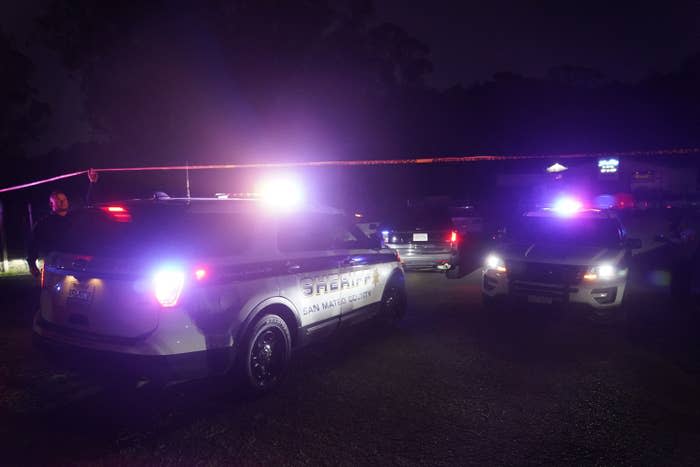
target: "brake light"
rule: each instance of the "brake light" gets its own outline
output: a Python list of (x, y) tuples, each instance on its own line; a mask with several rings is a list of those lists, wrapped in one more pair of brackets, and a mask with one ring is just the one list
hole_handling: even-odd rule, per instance
[(125, 207), (121, 206), (101, 206), (102, 211), (108, 214), (113, 221), (120, 222), (130, 222), (132, 218), (130, 213)]
[(154, 275), (153, 284), (155, 296), (160, 305), (167, 308), (176, 306), (184, 285), (185, 275), (181, 270), (173, 269), (165, 269), (159, 271)]
[(199, 281), (205, 279), (208, 274), (206, 269), (204, 268), (197, 268), (195, 271), (195, 278)]
[(457, 232), (453, 230), (450, 235), (450, 242), (455, 243), (457, 242), (458, 237)]

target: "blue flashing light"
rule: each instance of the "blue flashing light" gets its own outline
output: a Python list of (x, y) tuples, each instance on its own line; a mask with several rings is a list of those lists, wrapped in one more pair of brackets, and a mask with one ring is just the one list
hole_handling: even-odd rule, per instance
[(560, 215), (569, 216), (573, 215), (580, 211), (583, 206), (581, 202), (575, 199), (571, 198), (561, 198), (554, 203), (552, 210)]

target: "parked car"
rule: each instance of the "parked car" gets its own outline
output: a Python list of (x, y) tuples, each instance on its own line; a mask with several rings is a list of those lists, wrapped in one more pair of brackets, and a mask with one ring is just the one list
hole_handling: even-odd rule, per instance
[(625, 317), (620, 308), (625, 294), (632, 248), (641, 248), (641, 240), (628, 238), (626, 232), (619, 219), (610, 212), (591, 209), (570, 210), (542, 209), (526, 213), (505, 230), (498, 243), (485, 259), (482, 274), (482, 291), (484, 302), (488, 308), (497, 305), (500, 300), (519, 301), (540, 304), (577, 304), (586, 306), (592, 318), (602, 321), (616, 321)]
[(292, 350), (345, 326), (376, 317), (387, 322), (399, 319), (405, 311), (406, 301), (403, 272), (396, 252), (365, 236), (350, 218), (331, 208), (304, 206), (280, 212), (255, 199), (167, 199), (129, 201), (81, 209), (72, 213), (71, 225), (62, 241), (46, 260), (42, 276), (40, 309), (35, 315), (33, 328), (38, 346), (78, 364), (92, 356), (108, 371), (119, 368), (170, 378), (186, 379), (233, 371), (249, 390), (260, 393), (276, 387), (285, 375)]
[(397, 251), (406, 269), (421, 270), (448, 270), (456, 263), (460, 238), (460, 234), (452, 220), (447, 207), (427, 206), (412, 206), (390, 214), (390, 220), (381, 225), (381, 232), (384, 243), (389, 247)]

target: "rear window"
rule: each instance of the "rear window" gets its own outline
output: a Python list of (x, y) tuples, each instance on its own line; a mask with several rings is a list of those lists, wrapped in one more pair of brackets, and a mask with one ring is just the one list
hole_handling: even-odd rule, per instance
[(241, 254), (250, 244), (253, 228), (248, 214), (190, 212), (183, 206), (161, 206), (156, 209), (140, 207), (128, 207), (131, 218), (131, 222), (117, 222), (98, 209), (88, 209), (72, 213), (69, 228), (56, 240), (60, 251), (80, 254), (110, 256), (128, 256), (176, 254), (180, 256), (223, 256)]
[(418, 207), (408, 208), (394, 213), (388, 216), (388, 221), (385, 227), (391, 230), (450, 230), (453, 226), (450, 213), (447, 208), (428, 206), (424, 207)]

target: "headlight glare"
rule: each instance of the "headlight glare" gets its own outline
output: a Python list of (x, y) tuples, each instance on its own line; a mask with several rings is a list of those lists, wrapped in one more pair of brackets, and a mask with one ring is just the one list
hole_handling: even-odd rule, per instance
[(499, 272), (506, 272), (506, 268), (503, 259), (498, 256), (494, 254), (491, 254), (486, 257), (485, 261), (485, 265), (486, 269), (491, 270), (495, 270)]
[(603, 264), (598, 266), (592, 267), (584, 274), (583, 278), (590, 281), (601, 280), (609, 280), (613, 279), (617, 276), (619, 271), (615, 266), (608, 264)]

